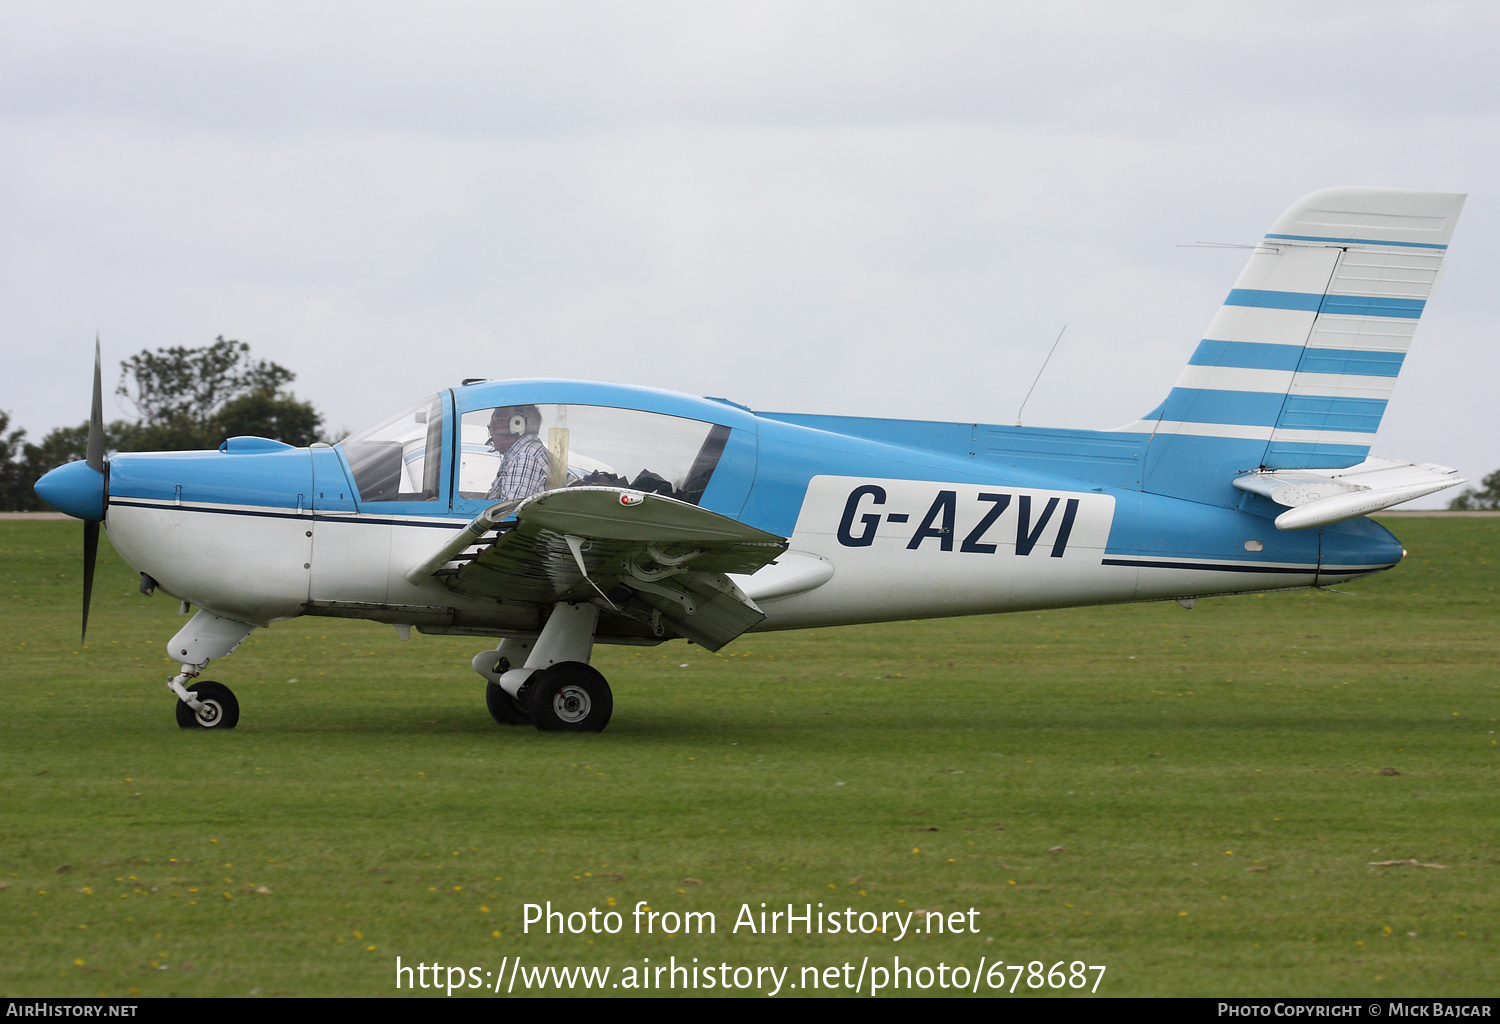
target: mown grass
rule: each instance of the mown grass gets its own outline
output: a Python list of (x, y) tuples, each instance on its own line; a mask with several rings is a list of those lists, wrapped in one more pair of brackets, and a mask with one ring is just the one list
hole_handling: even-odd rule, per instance
[[(51, 521), (0, 523), (4, 717), (0, 718), (0, 993), (8, 995), (395, 995), (395, 960), (496, 969), (501, 960), (622, 967), (672, 957), (747, 966), (860, 964), (1069, 961), (1108, 965), (1099, 992), (1117, 995), (1492, 995), (1499, 932), (1496, 563), (1500, 561), (1500, 519), (1394, 520), (1411, 556), (1395, 571), (1341, 589), (1203, 600), (1190, 612), (1170, 603), (747, 636), (716, 656), (678, 642), (655, 649), (600, 648), (595, 659), (616, 690), (616, 718), (602, 736), (546, 735), (492, 724), (468, 661), (483, 642), (419, 636), (402, 645), (388, 626), (309, 618), (264, 630), (208, 674), (235, 688), (244, 711), (239, 729), (222, 735), (176, 729), (163, 642), (180, 626), (174, 601), (136, 595), (134, 574), (104, 546), (88, 645), (77, 643), (80, 527)], [(979, 934), (892, 937), (730, 934), (741, 903), (888, 911), (979, 908)], [(562, 910), (713, 910), (719, 927), (713, 936), (615, 935), (522, 934), (522, 903), (549, 901)], [(1436, 867), (1371, 865), (1411, 859)]]

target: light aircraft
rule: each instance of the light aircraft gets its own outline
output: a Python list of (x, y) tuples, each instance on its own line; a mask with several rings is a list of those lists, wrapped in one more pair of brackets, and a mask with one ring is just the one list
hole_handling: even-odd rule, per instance
[(334, 444), (297, 449), (269, 439), (233, 436), (215, 452), (105, 453), (97, 344), (87, 459), (52, 470), (35, 485), (42, 498), (85, 522), (84, 630), (101, 523), (148, 593), (159, 588), (198, 610), (167, 646), (181, 670), (169, 683), (183, 728), (233, 728), (240, 709), (227, 687), (198, 677), (256, 628), (303, 615), (368, 619), (422, 632), (498, 639), (472, 659), (496, 721), (552, 731), (601, 731), (611, 718), (611, 688), (589, 661), (594, 643), (653, 644), (680, 637), (714, 652), (747, 631), (1153, 600), (1337, 584), (1393, 567), (1405, 553), (1394, 536), (1364, 514), (1465, 482), (1449, 469), (1366, 457), (1424, 306), (1436, 283), (1464, 195), (1344, 186), (1313, 193), (1290, 207), (1259, 244), (1165, 400), (1139, 421), (1108, 431), (757, 412), (729, 401), (605, 383), (555, 380), (472, 380), (427, 397)]

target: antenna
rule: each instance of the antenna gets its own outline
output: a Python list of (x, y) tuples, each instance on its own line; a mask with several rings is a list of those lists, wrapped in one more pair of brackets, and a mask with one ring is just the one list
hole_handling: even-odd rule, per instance
[(1021, 417), (1022, 412), (1042, 374), (1055, 351), (1062, 337), (1066, 330), (1067, 324), (1064, 325), (1038, 372), (1037, 376), (1027, 393), (1017, 413), (1016, 427), (1022, 426)]

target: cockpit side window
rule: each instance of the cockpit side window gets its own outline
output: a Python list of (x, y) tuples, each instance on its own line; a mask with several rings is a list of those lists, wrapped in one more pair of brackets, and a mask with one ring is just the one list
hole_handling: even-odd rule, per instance
[(432, 396), (405, 408), (392, 416), (350, 436), (339, 444), (349, 463), (362, 502), (437, 500), (440, 484), (443, 425), (443, 406), (439, 396)]
[(701, 499), (729, 436), (729, 428), (687, 418), (603, 406), (530, 404), (479, 409), (462, 414), (458, 491), (460, 498), (507, 500), (569, 486), (616, 486), (660, 494), (696, 504)]
[(693, 464), (685, 478), (679, 498), (695, 505), (699, 503), (722, 454), (730, 434), (730, 427), (715, 424), (705, 439)]

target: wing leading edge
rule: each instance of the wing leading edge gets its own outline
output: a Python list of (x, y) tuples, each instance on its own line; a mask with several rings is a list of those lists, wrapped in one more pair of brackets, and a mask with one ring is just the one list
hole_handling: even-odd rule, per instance
[(439, 551), (407, 574), (412, 583), (433, 576), (464, 595), (540, 604), (585, 600), (648, 625), (655, 637), (680, 636), (716, 651), (766, 616), (726, 574), (750, 574), (770, 563), (786, 549), (787, 540), (680, 500), (633, 490), (607, 487), (569, 487), (490, 507)]

